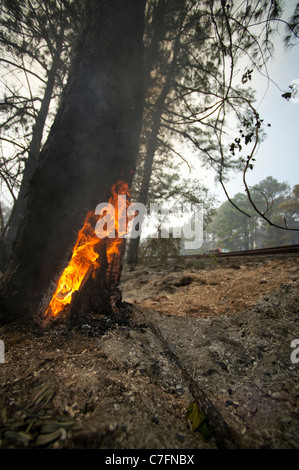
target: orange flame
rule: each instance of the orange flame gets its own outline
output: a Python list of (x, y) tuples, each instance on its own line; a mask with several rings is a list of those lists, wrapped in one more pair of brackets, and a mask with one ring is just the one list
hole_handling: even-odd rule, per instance
[[(85, 277), (92, 268), (93, 274), (99, 266), (97, 260), (99, 256), (98, 250), (102, 239), (98, 238), (92, 225), (92, 221), (95, 217), (93, 212), (89, 212), (82, 228), (78, 233), (77, 240), (74, 247), (71, 259), (68, 265), (64, 270), (57, 284), (56, 290), (48, 306), (45, 315), (57, 316), (67, 305), (71, 303), (73, 293), (79, 289)], [(115, 237), (109, 244), (109, 248), (107, 248), (107, 255), (108, 265), (111, 261), (114, 253), (119, 253), (123, 238), (119, 238), (125, 234), (127, 227), (127, 223), (125, 223), (125, 231), (119, 231), (119, 220), (126, 215), (129, 202), (127, 198), (120, 198), (120, 204), (118, 201), (118, 195), (123, 195), (130, 196), (128, 184), (120, 181), (113, 185), (112, 190), (112, 196), (108, 202), (113, 205), (115, 213)]]

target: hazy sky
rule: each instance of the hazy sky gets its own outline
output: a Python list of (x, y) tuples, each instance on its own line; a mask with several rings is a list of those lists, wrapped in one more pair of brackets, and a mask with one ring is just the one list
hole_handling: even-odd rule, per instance
[[(256, 161), (254, 170), (247, 173), (249, 184), (253, 185), (270, 175), (281, 182), (286, 181), (292, 186), (299, 183), (299, 102), (295, 104), (280, 97), (284, 92), (290, 91), (289, 86), (294, 79), (299, 79), (299, 45), (287, 50), (283, 45), (281, 36), (276, 38), (275, 45), (275, 57), (267, 63), (269, 75), (278, 87), (260, 75), (255, 71), (253, 75), (251, 85), (257, 92), (257, 99), (256, 106), (261, 117), (266, 124), (270, 123), (272, 127), (265, 127), (267, 138), (262, 142), (256, 155)], [(214, 175), (205, 173), (204, 183), (215, 193), (221, 202), (227, 200), (220, 185), (215, 186)], [(237, 176), (233, 174), (231, 180), (227, 185), (231, 197), (238, 192), (244, 192), (241, 173)], [(291, 13), (297, 1), (288, 0), (286, 12)], [(198, 177), (203, 173), (199, 170)]]
[[(290, 91), (289, 86), (295, 78), (299, 80), (299, 46), (295, 46), (291, 51), (279, 51), (279, 56), (276, 60), (269, 63), (268, 69), (270, 76), (278, 85), (280, 90), (272, 83), (269, 84), (269, 88), (265, 97), (258, 106), (258, 110), (265, 123), (270, 123), (271, 127), (266, 127), (267, 137), (261, 144), (256, 156), (256, 161), (254, 170), (248, 173), (248, 180), (250, 184), (254, 184), (270, 175), (280, 181), (286, 181), (292, 186), (299, 183), (299, 103), (295, 103), (288, 101), (281, 97), (283, 91)], [(257, 88), (258, 105), (267, 88), (267, 80), (257, 76), (253, 83)], [(230, 186), (234, 191), (242, 188), (238, 183), (240, 178), (234, 178)]]

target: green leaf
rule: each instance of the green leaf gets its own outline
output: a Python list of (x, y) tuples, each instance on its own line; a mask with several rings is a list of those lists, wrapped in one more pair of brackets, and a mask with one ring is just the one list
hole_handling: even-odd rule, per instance
[(205, 439), (208, 439), (213, 433), (213, 431), (211, 427), (207, 421), (205, 414), (201, 411), (197, 403), (196, 402), (192, 402), (189, 406), (186, 415), (188, 423), (189, 426), (192, 431), (197, 431), (201, 433)]
[(186, 415), (189, 426), (192, 431), (196, 431), (198, 429), (205, 419), (205, 415), (203, 414), (199, 408), (198, 404), (196, 402), (192, 402), (189, 406), (187, 411), (187, 415)]

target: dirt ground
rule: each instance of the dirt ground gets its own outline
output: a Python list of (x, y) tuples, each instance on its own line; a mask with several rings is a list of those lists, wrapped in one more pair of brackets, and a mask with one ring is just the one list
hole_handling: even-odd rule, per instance
[(227, 447), (254, 448), (299, 448), (299, 363), (291, 362), (291, 341), (299, 337), (299, 255), (283, 255), (219, 259), (212, 257), (175, 264), (140, 266), (134, 272), (124, 271), (121, 286), (125, 303), (120, 317), (112, 319), (92, 312), (84, 324), (71, 330), (60, 320), (43, 329), (19, 322), (0, 327), (0, 338), (5, 343), (5, 363), (0, 365), (0, 448), (27, 447), (125, 449), (197, 449)]
[(143, 307), (157, 310), (165, 314), (187, 317), (202, 318), (223, 314), (240, 312), (254, 305), (258, 299), (277, 290), (285, 285), (296, 285), (299, 281), (299, 271), (298, 256), (272, 256), (232, 258), (217, 258), (213, 256), (207, 259), (190, 260), (164, 269), (158, 266), (140, 268), (137, 273), (125, 273), (123, 277), (123, 283), (124, 301), (136, 303)]

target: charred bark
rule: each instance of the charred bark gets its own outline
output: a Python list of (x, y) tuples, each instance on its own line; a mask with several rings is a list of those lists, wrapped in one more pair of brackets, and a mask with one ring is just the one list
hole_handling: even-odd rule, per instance
[[(122, 260), (124, 255), (125, 247), (125, 239), (121, 239), (121, 246), (119, 252), (113, 254), (107, 268), (106, 275), (106, 285), (109, 292), (110, 304), (112, 311), (116, 314), (118, 314), (120, 310), (120, 306), (122, 299), (122, 294), (118, 286), (120, 282), (122, 270), (123, 269)], [(107, 243), (109, 244), (110, 240), (108, 238)]]
[[(99, 260), (101, 269), (98, 269), (92, 276), (92, 269), (86, 274), (86, 278), (78, 291), (74, 293), (70, 307), (66, 309), (67, 322), (70, 328), (76, 325), (84, 323), (86, 318), (87, 318), (91, 315), (104, 314), (110, 317), (113, 312), (110, 301), (110, 287), (107, 283), (105, 273), (108, 268), (108, 262), (105, 247), (101, 245)], [(101, 244), (105, 246), (105, 241)]]
[(19, 316), (35, 316), (53, 279), (64, 267), (66, 256), (74, 244), (77, 231), (82, 227), (87, 211), (95, 209), (96, 205), (109, 200), (112, 184), (121, 179), (130, 183), (135, 168), (142, 117), (143, 103), (143, 36), (145, 0), (88, 0), (84, 19), (85, 25), (70, 72), (68, 83), (62, 97), (61, 105), (40, 158), (40, 163), (31, 180), (26, 213), (15, 246), (13, 257), (1, 284), (1, 312), (3, 322)]

